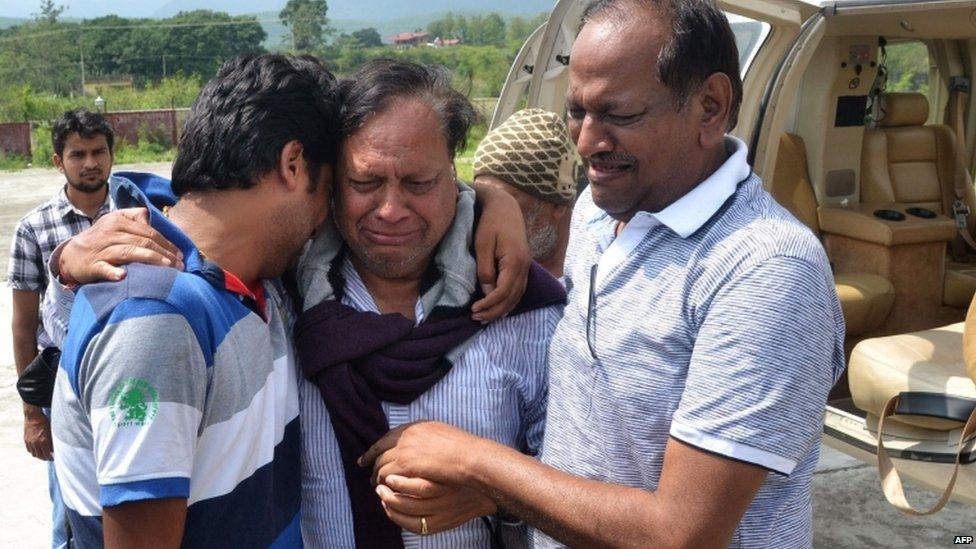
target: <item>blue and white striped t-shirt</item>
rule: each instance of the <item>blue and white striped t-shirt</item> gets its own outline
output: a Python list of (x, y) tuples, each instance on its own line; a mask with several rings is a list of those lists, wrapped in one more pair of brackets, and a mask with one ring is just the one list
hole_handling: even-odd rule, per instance
[[(551, 335), (560, 317), (562, 306), (552, 306), (491, 322), (470, 344), (443, 379), (409, 405), (382, 402), (391, 429), (408, 422), (427, 419), (444, 422), (531, 454), (536, 454), (542, 441), (546, 406), (546, 354)], [(355, 544), (351, 507), (338, 446), (323, 398), (315, 385), (303, 379), (300, 392), (301, 402), (303, 461), (302, 488), (302, 529), (306, 547), (352, 548)], [(489, 531), (481, 520), (473, 520), (452, 530), (434, 535), (420, 537), (404, 530), (403, 537), (406, 548), (491, 548)], [(358, 310), (378, 312), (378, 307), (347, 257), (340, 272), (347, 282), (342, 302)], [(415, 311), (418, 323), (425, 317), (419, 299)], [(518, 531), (505, 534), (518, 537)]]
[[(715, 174), (660, 213), (639, 213), (615, 236), (616, 222), (594, 204), (589, 189), (582, 193), (575, 210), (565, 271), (570, 299), (550, 347), (550, 395), (542, 458), (547, 464), (580, 476), (655, 491), (661, 476), (665, 446), (671, 437), (714, 454), (759, 465), (771, 471), (737, 528), (731, 547), (809, 547), (812, 543), (810, 485), (819, 453), (823, 413), (828, 391), (844, 369), (844, 323), (825, 252), (812, 233), (772, 199), (747, 165), (745, 144), (727, 137), (728, 160)], [(539, 532), (534, 540), (540, 548), (559, 545)]]
[[(233, 285), (217, 265), (203, 260), (188, 238), (157, 211), (150, 207), (151, 225), (183, 250), (187, 271), (132, 264), (124, 281), (86, 286), (74, 303), (55, 390), (52, 419), (57, 471), (72, 530), (73, 546), (84, 548), (102, 546), (102, 507), (162, 498), (187, 498), (188, 506), (182, 543), (183, 547), (300, 547), (300, 437), (297, 375), (288, 331), (287, 304), (277, 284), (264, 282), (264, 306), (228, 289)], [(120, 188), (119, 206), (146, 202), (131, 183)]]

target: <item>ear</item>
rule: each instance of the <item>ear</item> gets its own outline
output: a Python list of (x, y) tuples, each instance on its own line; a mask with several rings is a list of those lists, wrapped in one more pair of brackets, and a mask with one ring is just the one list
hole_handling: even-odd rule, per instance
[(565, 204), (554, 205), (552, 216), (555, 221), (559, 221), (563, 219), (567, 214), (570, 210), (569, 206)]
[(52, 153), (52, 161), (55, 167), (58, 169), (60, 173), (64, 173), (64, 166), (62, 157), (56, 153)]
[(698, 102), (701, 116), (699, 128), (699, 144), (706, 149), (714, 148), (722, 142), (726, 133), (732, 99), (732, 85), (728, 76), (722, 73), (714, 73), (705, 80), (695, 99)]
[(288, 190), (305, 189), (309, 187), (310, 180), (304, 155), (304, 148), (301, 142), (293, 140), (285, 144), (280, 153), (278, 171), (282, 181)]

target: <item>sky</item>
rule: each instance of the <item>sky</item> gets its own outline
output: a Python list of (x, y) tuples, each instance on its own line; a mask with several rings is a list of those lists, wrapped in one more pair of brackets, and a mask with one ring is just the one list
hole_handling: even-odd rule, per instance
[[(329, 17), (343, 19), (394, 18), (453, 10), (497, 11), (503, 13), (532, 15), (551, 9), (556, 0), (441, 0), (329, 0)], [(198, 9), (203, 8), (229, 12), (233, 15), (277, 11), (286, 4), (286, 0), (139, 0), (128, 2), (113, 0), (55, 0), (65, 7), (64, 17), (82, 19), (114, 14), (126, 17), (168, 17), (181, 10)], [(41, 0), (0, 0), (0, 17), (11, 17), (26, 18), (39, 11)]]
[[(132, 2), (124, 2), (101, 0), (65, 0), (57, 3), (67, 7), (63, 16), (75, 18), (85, 18), (96, 17), (113, 13), (131, 17), (144, 17), (151, 16), (153, 12), (162, 7), (169, 0), (139, 0)], [(13, 17), (28, 17), (39, 11), (40, 0), (3, 0), (0, 4), (0, 16)]]

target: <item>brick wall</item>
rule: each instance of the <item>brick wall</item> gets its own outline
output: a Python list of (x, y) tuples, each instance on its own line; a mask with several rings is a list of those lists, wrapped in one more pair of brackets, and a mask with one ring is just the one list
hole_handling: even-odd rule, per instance
[(30, 125), (27, 123), (0, 123), (0, 150), (5, 154), (19, 155), (23, 157), (30, 158), (31, 154), (31, 138)]
[(133, 143), (138, 142), (140, 130), (154, 141), (163, 142), (173, 146), (178, 142), (180, 128), (186, 115), (179, 110), (157, 110), (109, 112), (104, 115), (114, 130), (117, 142), (123, 140)]

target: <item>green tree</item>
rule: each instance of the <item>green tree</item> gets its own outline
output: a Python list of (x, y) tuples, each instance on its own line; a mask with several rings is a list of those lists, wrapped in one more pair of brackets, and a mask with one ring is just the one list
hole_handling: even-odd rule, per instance
[(160, 48), (158, 39), (147, 39), (148, 28), (126, 28), (138, 23), (136, 21), (114, 15), (110, 15), (86, 21), (80, 33), (81, 48), (86, 54), (86, 70), (93, 78), (105, 78), (113, 75), (132, 74), (139, 74), (145, 70), (144, 59), (155, 57)]
[(169, 19), (157, 20), (124, 19), (113, 15), (86, 21), (83, 30), (83, 46), (91, 75), (107, 78), (117, 75), (132, 76), (140, 86), (179, 73), (209, 78), (224, 60), (242, 53), (260, 53), (264, 51), (262, 43), (267, 35), (254, 16), (233, 16), (220, 12), (198, 10), (190, 12), (182, 12)]
[(157, 68), (153, 75), (161, 75), (162, 66), (160, 62), (162, 55), (166, 55), (166, 69), (168, 74), (175, 74), (181, 72), (186, 75), (199, 75), (207, 79), (213, 76), (221, 64), (228, 59), (244, 53), (265, 53), (262, 44), (267, 35), (254, 16), (231, 16), (227, 13), (204, 10), (197, 10), (190, 12), (182, 12), (167, 21), (179, 26), (168, 29), (162, 50), (157, 53), (161, 56), (152, 60)]
[(463, 15), (457, 15), (454, 19), (453, 37), (461, 39), (463, 42), (468, 40), (469, 27), (467, 18)]
[(328, 24), (327, 14), (328, 8), (326, 0), (289, 0), (279, 14), (279, 18), (284, 26), (290, 29), (291, 51), (298, 52), (314, 53), (323, 49), (326, 39), (332, 32)]
[(929, 68), (930, 62), (928, 49), (923, 42), (911, 40), (887, 45), (887, 57), (888, 81), (887, 90), (897, 92), (915, 92), (927, 94), (929, 87)]
[(531, 19), (527, 20), (517, 16), (511, 18), (507, 21), (506, 28), (506, 42), (511, 44), (516, 43), (520, 46), (539, 26), (546, 22), (549, 14), (541, 13)]
[(439, 19), (435, 20), (428, 24), (427, 29), (433, 39), (440, 38), (444, 39), (451, 38), (459, 38), (460, 36), (457, 31), (455, 18), (452, 12), (448, 12), (446, 15)]
[(505, 22), (498, 13), (492, 13), (485, 16), (474, 16), (467, 25), (467, 30), (465, 38), (466, 43), (473, 45), (494, 45), (499, 46), (504, 44), (506, 35)]
[(59, 17), (65, 9), (64, 6), (55, 4), (53, 0), (42, 0), (40, 7), (40, 12), (34, 15), (36, 20), (40, 22), (52, 25), (57, 23)]
[(360, 45), (362, 47), (373, 47), (382, 46), (382, 39), (378, 31), (374, 28), (370, 27), (354, 31), (351, 35)]
[(374, 28), (367, 28), (358, 30), (352, 33), (343, 33), (334, 40), (332, 46), (325, 51), (326, 57), (331, 57), (337, 54), (336, 50), (358, 50), (366, 48), (382, 46), (382, 41), (380, 35)]
[(44, 20), (34, 20), (23, 24), (0, 30), (0, 83), (16, 83), (29, 85), (33, 89), (67, 94), (71, 92), (80, 90), (80, 51), (78, 40), (77, 23), (51, 22)]

